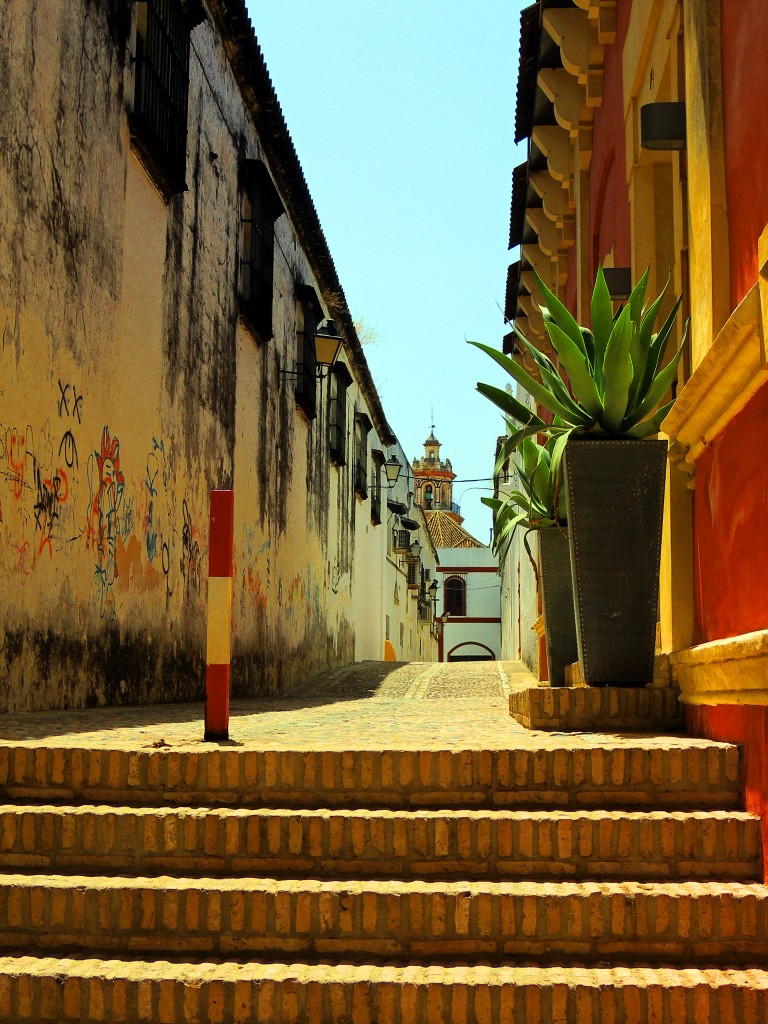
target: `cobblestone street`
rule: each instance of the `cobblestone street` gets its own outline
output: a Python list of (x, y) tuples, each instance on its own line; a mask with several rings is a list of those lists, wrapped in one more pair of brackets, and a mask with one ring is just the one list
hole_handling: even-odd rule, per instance
[[(233, 701), (229, 741), (220, 745), (223, 750), (299, 751), (309, 749), (333, 751), (370, 750), (542, 750), (629, 746), (702, 747), (707, 743), (688, 737), (652, 736), (637, 737), (595, 733), (549, 733), (527, 730), (509, 715), (508, 698), (511, 690), (535, 684), (532, 675), (518, 662), (405, 663), (364, 662), (324, 672), (285, 696)], [(189, 703), (16, 714), (0, 718), (0, 746), (19, 743), (37, 747), (78, 747), (108, 750), (216, 750), (217, 744), (203, 742), (204, 704)]]
[[(508, 698), (511, 688), (534, 682), (522, 665), (513, 662), (411, 663), (364, 662), (322, 672), (285, 696), (233, 701), (228, 745), (267, 749), (293, 749), (319, 743), (328, 749), (343, 749), (392, 747), (406, 749), (431, 745), (444, 746), (506, 746), (513, 737), (524, 742), (527, 732), (508, 716)], [(111, 748), (186, 747), (202, 743), (203, 704), (179, 704), (32, 713), (6, 716), (0, 720), (0, 741), (55, 741), (57, 745)]]

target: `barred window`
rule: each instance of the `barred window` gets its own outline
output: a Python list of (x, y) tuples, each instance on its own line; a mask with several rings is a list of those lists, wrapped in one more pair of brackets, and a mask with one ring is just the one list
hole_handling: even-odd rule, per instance
[(466, 616), (466, 583), (461, 577), (450, 577), (445, 581), (444, 590), (444, 611), (450, 615), (461, 616)]
[(367, 414), (356, 411), (355, 420), (354, 489), (356, 494), (364, 500), (367, 496), (368, 452), (368, 434), (372, 426)]
[(346, 465), (346, 438), (347, 432), (346, 419), (347, 389), (351, 379), (349, 372), (343, 363), (336, 362), (332, 368), (329, 377), (329, 408), (328, 412), (329, 434), (329, 452), (331, 460), (337, 465)]
[(370, 492), (371, 502), (371, 520), (374, 525), (379, 525), (381, 522), (381, 469), (385, 461), (383, 452), (376, 450), (371, 453), (372, 462), (371, 469), (371, 488)]
[(323, 319), (323, 313), (317, 294), (311, 286), (303, 284), (298, 287), (298, 317), (296, 371), (297, 375), (295, 392), (297, 404), (302, 408), (308, 418), (313, 419), (316, 415), (316, 395), (317, 391), (316, 360), (314, 338), (318, 323)]
[(284, 211), (276, 190), (264, 163), (258, 160), (244, 160), (241, 169), (241, 211), (239, 300), (241, 318), (262, 342), (272, 338), (273, 269), (274, 255), (274, 222)]
[(186, 191), (186, 161), (190, 33), (191, 29), (202, 20), (202, 13), (196, 5), (184, 5), (178, 0), (138, 0), (136, 7), (135, 85), (133, 109), (129, 122), (132, 143), (154, 181), (166, 199), (175, 194)]

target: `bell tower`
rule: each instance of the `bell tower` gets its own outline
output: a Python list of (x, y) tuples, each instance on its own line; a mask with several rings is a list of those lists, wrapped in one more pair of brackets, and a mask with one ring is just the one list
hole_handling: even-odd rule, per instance
[(459, 524), (463, 521), (458, 506), (453, 501), (453, 482), (456, 476), (453, 472), (450, 460), (442, 460), (440, 456), (441, 444), (434, 434), (434, 423), (430, 434), (424, 443), (424, 458), (414, 458), (412, 464), (414, 479), (414, 502), (426, 512), (440, 510), (447, 513)]

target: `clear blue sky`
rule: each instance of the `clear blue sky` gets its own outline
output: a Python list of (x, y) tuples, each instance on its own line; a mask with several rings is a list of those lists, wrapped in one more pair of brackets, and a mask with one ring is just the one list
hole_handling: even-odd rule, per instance
[[(388, 419), (410, 459), (422, 455), (434, 408), (435, 433), (460, 480), (491, 476), (496, 436), (504, 430), (500, 415), (474, 389), (477, 379), (502, 383), (491, 360), (465, 344), (465, 336), (499, 346), (505, 330), (500, 309), (504, 303), (512, 168), (525, 156), (514, 146), (514, 121), (521, 8), (531, 0), (323, 0), (249, 0), (249, 11), (353, 315), (377, 335), (364, 349)], [(453, 499), (460, 501), (466, 528), (487, 543), (491, 514), (479, 502), (481, 484), (456, 482)]]

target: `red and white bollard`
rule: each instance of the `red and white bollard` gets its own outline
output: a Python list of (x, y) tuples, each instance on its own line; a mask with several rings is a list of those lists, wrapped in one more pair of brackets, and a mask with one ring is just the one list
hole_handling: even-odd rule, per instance
[(230, 490), (213, 490), (210, 495), (209, 563), (206, 673), (205, 727), (204, 741), (220, 741), (229, 739), (229, 709), (232, 609), (233, 533), (234, 517), (234, 492)]

